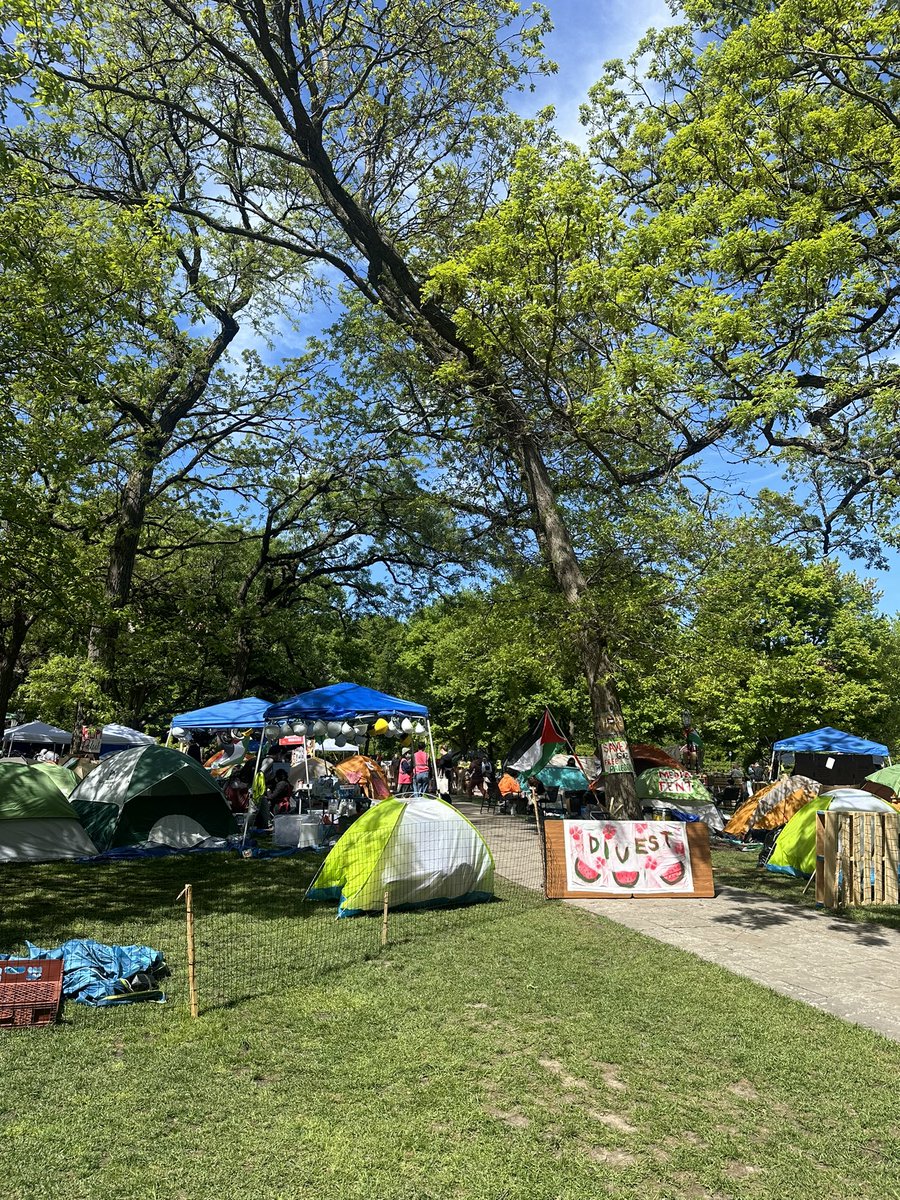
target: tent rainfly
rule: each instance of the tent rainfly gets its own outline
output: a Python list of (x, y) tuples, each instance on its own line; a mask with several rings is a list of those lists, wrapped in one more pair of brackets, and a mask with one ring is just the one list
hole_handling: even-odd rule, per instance
[(458, 810), (436, 798), (390, 799), (380, 801), (354, 822), (333, 847), (307, 892), (309, 899), (339, 900), (338, 917), (346, 917), (381, 910), (386, 892), (390, 908), (474, 903), (491, 899), (494, 892), (494, 861), (480, 833)]
[(210, 837), (226, 838), (237, 831), (234, 819), (218, 786), (200, 764), (179, 751), (154, 744), (124, 750), (107, 758), (78, 785), (70, 798), (74, 809), (101, 850), (149, 842), (186, 850)]
[(97, 848), (79, 821), (75, 811), (53, 780), (47, 775), (25, 764), (2, 762), (0, 766), (0, 861), (51, 861), (91, 856), (97, 854)]

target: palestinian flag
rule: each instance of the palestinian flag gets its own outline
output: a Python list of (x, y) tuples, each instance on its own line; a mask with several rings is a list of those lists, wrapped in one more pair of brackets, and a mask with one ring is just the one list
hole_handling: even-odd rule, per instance
[(563, 752), (567, 746), (567, 739), (557, 726), (548, 709), (528, 733), (518, 740), (510, 750), (504, 762), (504, 769), (531, 776), (543, 769), (554, 755)]

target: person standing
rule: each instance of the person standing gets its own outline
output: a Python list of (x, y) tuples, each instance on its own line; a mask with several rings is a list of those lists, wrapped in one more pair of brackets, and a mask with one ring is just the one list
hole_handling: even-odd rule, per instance
[(423, 795), (429, 790), (430, 778), (430, 770), (428, 754), (424, 747), (419, 745), (413, 754), (414, 778), (414, 789), (417, 794)]
[(408, 751), (402, 751), (400, 757), (398, 768), (397, 781), (397, 795), (409, 794), (412, 789), (413, 777), (412, 773), (413, 769), (412, 757)]

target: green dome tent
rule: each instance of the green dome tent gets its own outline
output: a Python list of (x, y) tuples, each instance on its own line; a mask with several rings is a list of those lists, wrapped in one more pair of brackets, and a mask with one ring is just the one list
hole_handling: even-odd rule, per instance
[(28, 765), (9, 762), (0, 762), (0, 862), (21, 861), (50, 861), (96, 855), (97, 848), (81, 824), (73, 808), (52, 779)]
[(432, 905), (465, 904), (491, 899), (494, 892), (494, 862), (489, 849), (478, 831), (458, 810), (436, 798), (399, 799), (389, 798), (374, 805), (347, 830), (332, 849), (307, 892), (308, 899), (339, 900), (338, 917), (343, 917), (381, 910), (386, 891), (392, 908)]
[(179, 751), (153, 744), (121, 751), (107, 757), (76, 788), (71, 797), (73, 808), (101, 850), (150, 842), (186, 850), (210, 837), (227, 837), (237, 832), (236, 824), (220, 789), (199, 763)]
[(51, 763), (35, 763), (31, 765), (31, 770), (39, 772), (54, 783), (64, 797), (69, 798), (80, 780), (78, 776), (71, 770), (64, 766)]
[(884, 811), (896, 813), (897, 809), (886, 802), (862, 790), (853, 788), (836, 788), (810, 801), (800, 809), (785, 826), (779, 835), (766, 867), (770, 872), (808, 878), (816, 872), (816, 815), (818, 811), (879, 812)]

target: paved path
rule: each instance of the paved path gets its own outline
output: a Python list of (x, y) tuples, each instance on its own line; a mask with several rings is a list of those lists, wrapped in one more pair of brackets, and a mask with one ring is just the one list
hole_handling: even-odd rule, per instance
[[(900, 932), (870, 923), (853, 923), (819, 910), (802, 907), (738, 889), (720, 888), (714, 900), (575, 900), (567, 902), (716, 964), (782, 993), (900, 1042)], [(534, 824), (491, 813), (480, 813), (477, 805), (458, 805), (483, 832), (494, 854), (498, 874), (536, 890), (542, 888), (542, 864)]]

